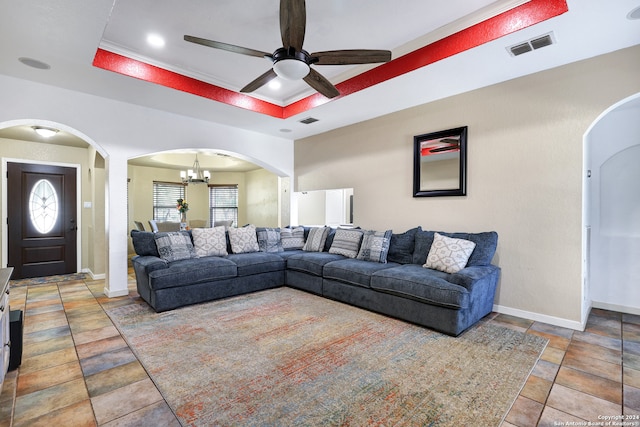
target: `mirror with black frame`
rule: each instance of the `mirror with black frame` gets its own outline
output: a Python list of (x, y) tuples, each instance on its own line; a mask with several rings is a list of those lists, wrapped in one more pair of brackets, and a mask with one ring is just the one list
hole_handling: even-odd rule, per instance
[(420, 135), (414, 136), (414, 162), (413, 197), (454, 196), (466, 196), (466, 164), (467, 126)]

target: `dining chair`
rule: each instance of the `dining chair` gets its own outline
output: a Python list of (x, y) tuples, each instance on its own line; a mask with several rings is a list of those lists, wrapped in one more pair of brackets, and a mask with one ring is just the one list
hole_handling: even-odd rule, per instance
[(207, 225), (207, 221), (205, 220), (189, 220), (189, 227), (192, 228), (205, 228)]
[(180, 223), (178, 222), (162, 221), (164, 222), (156, 222), (157, 228), (159, 232), (165, 232), (180, 231)]

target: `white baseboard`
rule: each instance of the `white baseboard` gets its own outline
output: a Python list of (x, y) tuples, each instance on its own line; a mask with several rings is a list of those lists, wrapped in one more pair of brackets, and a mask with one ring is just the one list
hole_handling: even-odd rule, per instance
[(99, 274), (94, 274), (90, 269), (86, 268), (84, 269), (82, 269), (82, 273), (90, 274), (89, 275), (92, 280), (101, 280), (106, 278), (106, 274), (105, 273)]
[(557, 326), (576, 330), (580, 331), (584, 331), (586, 324), (586, 317), (585, 320), (585, 325), (577, 321), (573, 321), (568, 319), (560, 318), (522, 310), (504, 306), (494, 305), (493, 307), (493, 311), (503, 314), (510, 315), (522, 318), (545, 323)]
[(640, 315), (640, 308), (636, 307), (631, 307), (608, 303), (593, 301), (592, 304), (593, 308), (595, 308), (613, 311), (629, 314)]
[(125, 296), (129, 295), (129, 293), (128, 289), (117, 291), (110, 291), (106, 286), (103, 291), (106, 296), (110, 298)]

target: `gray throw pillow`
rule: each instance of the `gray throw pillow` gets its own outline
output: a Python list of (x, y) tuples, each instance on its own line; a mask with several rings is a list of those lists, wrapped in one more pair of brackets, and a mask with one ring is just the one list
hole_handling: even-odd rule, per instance
[(363, 236), (363, 232), (361, 230), (353, 229), (337, 229), (330, 248), (328, 252), (333, 254), (337, 254), (345, 256), (349, 258), (356, 258), (358, 253)]
[(161, 258), (169, 262), (197, 257), (189, 233), (185, 231), (179, 231), (177, 232), (159, 232), (154, 235), (158, 252)]
[(195, 251), (198, 257), (215, 256), (226, 256), (227, 254), (226, 233), (225, 226), (217, 226), (219, 227), (205, 228), (194, 228), (192, 232)]
[(326, 239), (329, 232), (329, 227), (317, 227), (315, 228), (311, 228), (303, 248), (304, 251), (319, 252), (323, 251)]
[(281, 243), (284, 250), (289, 250), (302, 249), (305, 243), (304, 228), (302, 227), (297, 227), (295, 228), (282, 228), (280, 231), (281, 239)]
[(391, 239), (392, 232), (390, 229), (383, 232), (370, 230), (366, 230), (364, 233), (362, 242), (357, 257), (357, 259), (382, 263), (386, 263)]
[(280, 228), (265, 228), (261, 227), (256, 229), (258, 244), (260, 251), (265, 252), (283, 252), (283, 247), (281, 241), (281, 233)]

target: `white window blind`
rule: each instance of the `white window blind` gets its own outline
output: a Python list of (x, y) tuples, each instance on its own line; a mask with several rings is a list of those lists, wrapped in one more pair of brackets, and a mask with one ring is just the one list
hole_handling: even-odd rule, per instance
[(176, 208), (177, 200), (181, 198), (185, 199), (185, 185), (178, 183), (158, 182), (154, 181), (153, 186), (153, 219), (157, 221), (169, 221), (180, 222), (180, 214)]
[(233, 221), (231, 225), (238, 227), (238, 185), (210, 185), (209, 190), (210, 202), (209, 200), (210, 212), (210, 224), (215, 225), (216, 222), (223, 221)]

